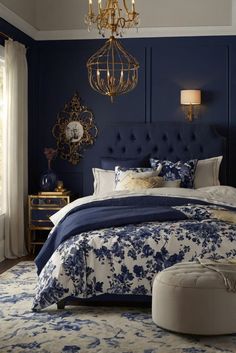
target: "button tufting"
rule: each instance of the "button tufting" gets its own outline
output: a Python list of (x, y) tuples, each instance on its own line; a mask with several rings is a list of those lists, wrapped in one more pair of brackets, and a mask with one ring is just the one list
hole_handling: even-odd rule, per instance
[(181, 135), (178, 133), (177, 138), (179, 141), (182, 141)]
[(135, 141), (136, 139), (135, 135), (133, 133), (130, 137), (131, 142), (132, 141)]
[(113, 149), (114, 148), (109, 147), (108, 150), (111, 155), (114, 151), (113, 150)]
[(151, 139), (150, 135), (148, 133), (146, 136), (146, 141), (150, 141)]
[(122, 149), (122, 153), (125, 153), (126, 151), (126, 147), (123, 147)]
[(142, 151), (142, 147), (139, 147), (137, 150), (138, 153), (140, 154)]
[(163, 141), (167, 141), (168, 139), (168, 137), (164, 134), (162, 138)]
[(154, 152), (158, 152), (158, 147), (156, 146), (151, 150)]
[(121, 136), (119, 132), (117, 135), (117, 140), (120, 141), (121, 140)]
[(173, 153), (173, 147), (169, 147), (169, 151), (168, 149), (169, 153)]

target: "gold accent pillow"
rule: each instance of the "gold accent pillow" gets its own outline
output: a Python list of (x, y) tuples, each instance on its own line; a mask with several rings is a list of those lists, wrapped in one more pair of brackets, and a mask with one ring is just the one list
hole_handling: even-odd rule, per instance
[(119, 190), (129, 190), (129, 191), (145, 189), (152, 188), (157, 188), (162, 187), (164, 183), (164, 179), (161, 177), (157, 176), (143, 177), (139, 177), (141, 178), (131, 176), (128, 175), (120, 181), (119, 182)]

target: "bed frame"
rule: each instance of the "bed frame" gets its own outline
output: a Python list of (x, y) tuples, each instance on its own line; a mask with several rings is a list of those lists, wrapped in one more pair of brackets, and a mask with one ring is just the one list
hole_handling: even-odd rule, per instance
[[(98, 137), (94, 147), (87, 151), (83, 163), (84, 184), (83, 186), (85, 195), (89, 195), (93, 193), (93, 184), (92, 167), (101, 168), (101, 159), (106, 157), (121, 159), (132, 158), (145, 159), (149, 160), (150, 156), (157, 157), (161, 159), (168, 159), (173, 161), (182, 160), (188, 160), (192, 158), (200, 159), (204, 159), (220, 155), (224, 156), (220, 174), (221, 184), (227, 184), (227, 170), (226, 139), (219, 134), (215, 128), (207, 125), (200, 125), (193, 123), (175, 123), (164, 122), (152, 124), (135, 124), (131, 123), (107, 126), (100, 128)], [(101, 295), (101, 296), (89, 299), (78, 299), (70, 297), (63, 300), (57, 303), (58, 309), (64, 309), (65, 305), (115, 305), (124, 305), (131, 304), (135, 305), (139, 304), (150, 305), (151, 301), (151, 297), (124, 295), (120, 296), (116, 295)]]

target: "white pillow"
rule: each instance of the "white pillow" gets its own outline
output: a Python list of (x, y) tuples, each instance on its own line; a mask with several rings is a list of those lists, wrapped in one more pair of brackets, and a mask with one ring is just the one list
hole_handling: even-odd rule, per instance
[[(103, 195), (110, 192), (115, 191), (115, 171), (111, 170), (105, 170), (97, 168), (92, 168), (94, 179), (94, 194), (92, 195), (98, 196)], [(181, 180), (176, 180), (174, 181), (165, 181), (163, 185), (163, 187), (180, 187), (180, 184)]]
[(92, 168), (94, 179), (94, 195), (99, 196), (97, 195), (105, 194), (111, 192), (115, 190), (115, 172), (112, 170), (105, 170), (97, 168)]
[(219, 171), (221, 162), (223, 158), (223, 156), (217, 156), (219, 157), (215, 157), (198, 161), (195, 173), (194, 182), (194, 187), (195, 189), (203, 187), (212, 186), (216, 186), (220, 185), (219, 176)]

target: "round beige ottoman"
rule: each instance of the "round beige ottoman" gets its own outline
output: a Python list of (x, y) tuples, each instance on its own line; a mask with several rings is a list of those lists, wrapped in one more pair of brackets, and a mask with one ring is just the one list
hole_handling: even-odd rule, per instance
[(186, 262), (178, 264), (166, 269), (158, 274), (155, 278), (153, 283), (152, 300), (152, 317), (154, 322), (162, 328), (172, 331), (181, 333), (203, 335), (215, 335), (236, 333), (236, 293), (227, 291), (222, 277), (219, 273), (206, 268), (199, 264), (194, 262)]

